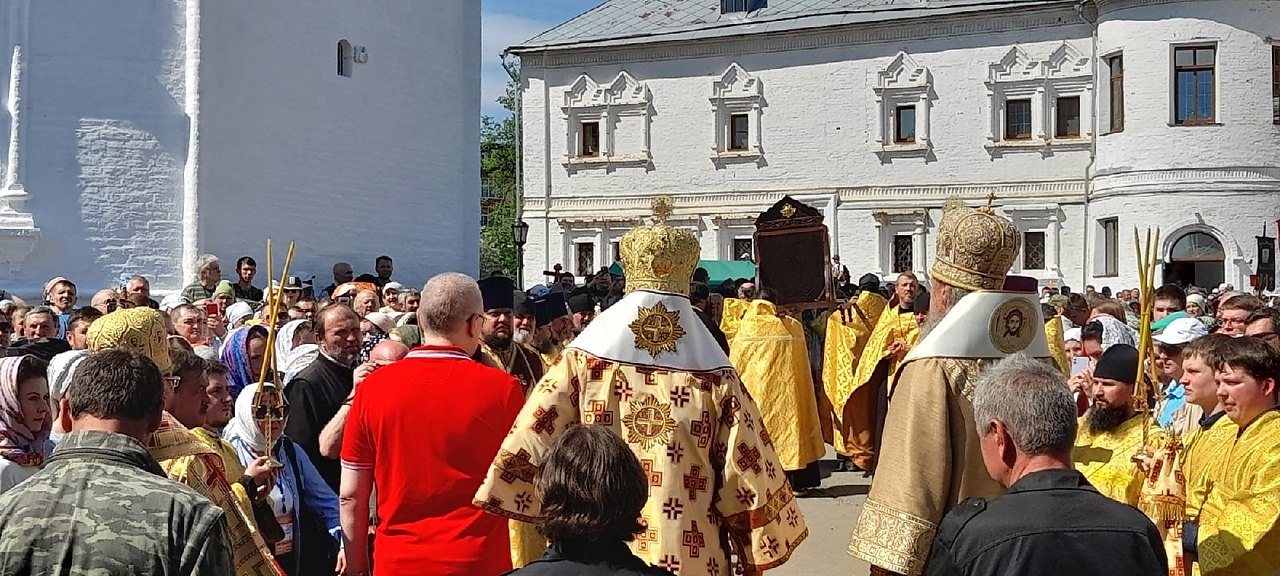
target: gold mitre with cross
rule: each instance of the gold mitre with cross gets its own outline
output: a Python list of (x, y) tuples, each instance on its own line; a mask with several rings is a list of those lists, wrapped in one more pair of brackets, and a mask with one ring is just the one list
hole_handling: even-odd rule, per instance
[(688, 231), (670, 227), (666, 222), (673, 211), (671, 197), (659, 196), (653, 200), (652, 208), (655, 219), (654, 225), (636, 228), (624, 235), (620, 242), (620, 255), (625, 276), (627, 294), (636, 290), (653, 290), (687, 295), (692, 277), (700, 256), (700, 245), (695, 235)]
[(1007, 275), (1020, 250), (1022, 240), (1011, 221), (995, 213), (990, 205), (995, 196), (989, 196), (987, 205), (976, 209), (966, 206), (958, 199), (948, 199), (939, 229), (934, 262), (930, 270), (930, 277), (949, 285), (967, 290), (1002, 290)]

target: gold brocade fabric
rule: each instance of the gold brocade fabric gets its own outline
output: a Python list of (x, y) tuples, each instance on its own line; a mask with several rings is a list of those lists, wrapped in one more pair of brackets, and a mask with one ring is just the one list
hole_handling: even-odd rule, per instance
[(1213, 483), (1199, 521), (1198, 548), (1200, 566), (1204, 574), (1211, 576), (1226, 575), (1272, 575), (1280, 572), (1280, 411), (1273, 410), (1263, 414), (1241, 431), (1222, 466), (1212, 473)]
[(977, 374), (991, 362), (977, 359), (923, 358), (905, 363), (897, 377), (895, 393), (886, 418), (882, 453), (865, 507), (857, 522), (849, 549), (850, 554), (885, 570), (909, 576), (917, 576), (923, 572), (938, 525), (947, 511), (964, 499), (972, 497), (996, 498), (1005, 490), (989, 477), (981, 456), (971, 398)]
[[(225, 477), (230, 485), (233, 493), (242, 509), (248, 511), (252, 510), (252, 502), (250, 496), (238, 481), (245, 473), (245, 467), (241, 464), (233, 446), (202, 428), (196, 428), (190, 430), (195, 437), (218, 454), (221, 459)], [(256, 530), (256, 518), (251, 514), (247, 514), (251, 526)]]
[(793, 318), (777, 316), (774, 304), (764, 300), (754, 300), (749, 306), (731, 346), (730, 358), (743, 384), (759, 406), (765, 427), (772, 435), (777, 453), (784, 470), (801, 470), (814, 461), (821, 459), (825, 453), (808, 355), (802, 325)]
[[(1131, 460), (1143, 446), (1143, 429), (1147, 424), (1147, 418), (1139, 414), (1128, 419), (1115, 430), (1104, 432), (1094, 432), (1088, 429), (1085, 417), (1079, 418), (1077, 438), (1074, 450), (1074, 462), (1076, 467), (1099, 492), (1111, 499), (1137, 507), (1145, 478), (1141, 468)], [(1163, 432), (1152, 424), (1148, 427), (1148, 443), (1152, 448), (1162, 447)]]
[[(896, 374), (901, 358), (905, 357), (910, 348), (916, 344), (919, 337), (918, 327), (912, 312), (908, 311), (904, 312), (897, 308), (890, 308), (886, 305), (858, 361), (853, 387), (850, 393), (867, 384), (872, 378), (881, 360), (889, 357), (889, 365), (886, 374), (892, 375)], [(890, 347), (896, 342), (900, 342), (905, 346), (897, 356), (890, 355)]]
[(187, 485), (210, 500), (225, 512), (228, 540), (237, 576), (283, 576), (283, 572), (275, 562), (265, 542), (251, 520), (252, 514), (242, 508), (233, 494), (222, 467), (222, 459), (215, 450), (204, 444), (192, 433), (166, 413), (159, 427), (148, 444), (148, 450), (172, 480)]
[(649, 499), (641, 514), (648, 529), (629, 544), (633, 552), (646, 562), (686, 576), (727, 576), (733, 573), (731, 553), (746, 570), (760, 571), (782, 565), (809, 533), (778, 460), (770, 433), (761, 424), (761, 414), (731, 368), (695, 373), (662, 370), (608, 362), (572, 348), (566, 350), (529, 397), (476, 496), (476, 504), (493, 513), (534, 523), (542, 512), (533, 482), (549, 448), (569, 424), (604, 425), (616, 431), (636, 454), (649, 478)]
[(1239, 431), (1238, 426), (1224, 415), (1219, 418), (1209, 430), (1199, 429), (1193, 430), (1184, 438), (1183, 469), (1186, 485), (1186, 516), (1190, 519), (1198, 519), (1205, 504), (1213, 472), (1222, 469), (1227, 465), (1230, 452)]
[(547, 540), (538, 532), (533, 524), (514, 519), (508, 519), (509, 535), (511, 544), (513, 568), (521, 568), (543, 556), (547, 547)]
[(517, 378), (521, 385), (523, 391), (527, 395), (531, 387), (540, 380), (545, 370), (543, 357), (535, 351), (523, 345), (514, 343), (510, 344), (506, 351), (500, 351), (482, 343), (477, 353), (486, 355), (492, 361), (493, 365)]
[(1055, 316), (1048, 319), (1044, 327), (1050, 354), (1054, 364), (1063, 374), (1066, 378), (1070, 376), (1070, 362), (1066, 355), (1062, 319), (1060, 316)]
[(730, 343), (736, 335), (741, 320), (746, 311), (749, 301), (733, 298), (725, 298), (723, 303), (722, 310), (721, 329), (725, 336)]
[[(887, 303), (883, 297), (871, 291), (863, 291), (847, 313), (832, 313), (827, 320), (827, 335), (824, 353), (824, 368), (823, 373), (824, 389), (837, 415), (841, 413), (842, 406), (847, 402), (854, 389), (855, 372), (857, 364)], [(845, 316), (850, 317), (848, 322), (843, 321)]]

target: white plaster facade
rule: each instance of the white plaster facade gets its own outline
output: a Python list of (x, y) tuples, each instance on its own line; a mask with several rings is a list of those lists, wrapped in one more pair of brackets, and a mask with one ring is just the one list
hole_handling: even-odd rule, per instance
[[(570, 43), (514, 46), (522, 65), (523, 217), (531, 226), (524, 262), (526, 282), (535, 283), (557, 262), (576, 273), (579, 244), (590, 244), (591, 270), (611, 264), (612, 245), (646, 213), (652, 195), (671, 194), (675, 205), (675, 222), (699, 233), (703, 259), (731, 259), (735, 239), (750, 238), (754, 217), (787, 193), (825, 212), (833, 247), (855, 276), (868, 272), (891, 274), (894, 237), (912, 245), (911, 270), (926, 273), (945, 200), (955, 195), (976, 206), (994, 193), (996, 206), (1024, 232), (1043, 234), (1044, 258), (1019, 259), (1013, 271), (1060, 285), (1128, 287), (1137, 284), (1133, 228), (1161, 227), (1166, 257), (1181, 233), (1207, 231), (1224, 245), (1223, 280), (1243, 287), (1255, 269), (1255, 237), (1280, 216), (1280, 127), (1272, 121), (1272, 47), (1280, 38), (1280, 1), (1099, 0), (1082, 5), (1068, 1), (918, 17), (768, 32), (767, 22), (700, 39), (695, 33), (655, 34), (651, 40), (592, 38)], [(573, 164), (576, 124), (559, 107), (572, 85), (584, 77), (603, 84), (623, 74), (645, 92), (647, 122), (629, 125), (626, 137), (650, 143), (643, 162)], [(1190, 42), (1218, 46), (1215, 126), (1174, 126), (1172, 46)], [(1125, 131), (1110, 133), (1109, 72), (1101, 57), (1124, 53)], [(1030, 135), (1013, 141), (1005, 134), (1004, 107), (1010, 100), (1030, 101)], [(747, 114), (750, 128), (745, 150), (726, 151), (725, 112)], [(914, 105), (914, 141), (895, 139), (895, 109)], [(1117, 217), (1114, 275), (1109, 274), (1101, 221)], [(749, 79), (750, 88), (730, 110), (721, 95), (727, 79)], [(1058, 115), (1075, 101), (1081, 118), (1073, 131), (1057, 129)]]
[[(154, 291), (176, 290), (193, 277), (190, 265), (201, 252), (220, 255), (225, 276), (241, 254), (257, 257), (263, 277), (265, 240), (299, 243), (292, 269), (314, 273), (323, 287), (335, 260), (348, 260), (360, 272), (372, 271), (374, 256), (385, 253), (395, 258), (397, 279), (415, 283), (443, 269), (475, 272), (478, 259), (478, 150), (480, 6), (463, 0), (432, 2), (293, 0), (268, 5), (247, 0), (130, 0), (108, 3), (61, 0), (1, 0), (0, 5), (0, 78), (0, 134), (0, 160), (8, 174), (0, 201), (0, 288), (34, 297), (47, 279), (60, 274), (79, 284), (83, 304), (94, 289), (115, 284), (124, 273), (151, 276)], [(339, 75), (339, 41), (352, 46), (345, 58), (346, 75)], [(25, 202), (11, 202), (9, 188), (22, 190)], [(7, 207), (29, 214), (25, 222), (6, 211)], [(285, 252), (276, 253), (277, 272)]]

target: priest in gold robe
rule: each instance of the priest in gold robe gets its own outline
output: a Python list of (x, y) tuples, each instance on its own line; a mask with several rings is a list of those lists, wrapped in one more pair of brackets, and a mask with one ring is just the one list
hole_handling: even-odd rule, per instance
[(1240, 430), (1223, 465), (1213, 475), (1213, 482), (1200, 518), (1196, 541), (1201, 572), (1209, 576), (1270, 575), (1280, 573), (1280, 413), (1277, 409), (1277, 388), (1280, 384), (1280, 359), (1264, 340), (1246, 337), (1227, 341), (1221, 348), (1218, 395), (1223, 399), (1227, 416)]
[(1013, 281), (1006, 287), (1006, 274), (1020, 250), (1020, 237), (1015, 227), (989, 207), (974, 210), (950, 200), (940, 225), (935, 260), (929, 273), (932, 279), (931, 308), (922, 339), (906, 357), (894, 380), (874, 482), (865, 506), (854, 529), (849, 553), (872, 564), (872, 574), (898, 573), (913, 576), (922, 574), (942, 515), (966, 497), (994, 498), (1003, 493), (1003, 488), (989, 477), (981, 456), (971, 397), (980, 369), (1012, 353), (1021, 352), (1050, 361), (1034, 281)]
[(1114, 500), (1138, 507), (1146, 472), (1134, 460), (1146, 446), (1156, 446), (1161, 444), (1162, 433), (1146, 415), (1135, 408), (1134, 390), (1138, 375), (1138, 350), (1127, 344), (1116, 344), (1103, 353), (1094, 368), (1092, 375), (1092, 405), (1079, 422), (1074, 457), (1076, 468), (1102, 494)]
[(870, 397), (864, 393), (854, 402), (853, 393), (860, 387), (854, 384), (859, 361), (889, 301), (878, 293), (879, 278), (869, 273), (860, 279), (860, 291), (856, 299), (840, 311), (828, 317), (822, 376), (825, 394), (832, 411), (830, 436), (842, 465), (853, 464), (853, 455), (861, 455), (861, 462), (869, 466), (873, 452), (870, 421), (874, 415), (869, 416), (867, 410)]
[(530, 389), (543, 375), (545, 367), (538, 353), (524, 345), (514, 342), (514, 326), (515, 284), (512, 279), (500, 276), (492, 276), (477, 281), (482, 294), (485, 314), (482, 330), (483, 341), (476, 353), (477, 360), (486, 357), (489, 363), (516, 377), (527, 396)]
[(570, 338), (572, 334), (572, 324), (562, 292), (551, 292), (530, 301), (534, 311), (535, 327), (529, 346), (539, 354), (544, 366), (551, 366), (557, 360), (565, 345), (565, 338)]
[(817, 487), (821, 481), (817, 463), (825, 453), (803, 327), (796, 319), (780, 315), (772, 299), (772, 289), (764, 287), (759, 298), (750, 302), (731, 346), (730, 358), (746, 389), (759, 406), (764, 426), (771, 434), (776, 451), (793, 489), (803, 490)]
[(891, 382), (902, 360), (916, 343), (919, 335), (915, 314), (915, 304), (921, 293), (918, 277), (912, 272), (904, 272), (896, 279), (893, 297), (884, 308), (857, 364), (849, 399), (845, 402), (844, 425), (849, 431), (845, 443), (849, 458), (857, 468), (871, 472), (875, 470), (877, 450), (880, 445), (880, 435), (886, 414)]
[(686, 295), (701, 247), (692, 233), (665, 225), (671, 201), (662, 197), (654, 204), (659, 223), (630, 231), (619, 244), (627, 277), (626, 296), (599, 315), (571, 344), (534, 389), (475, 497), (476, 504), (490, 512), (534, 523), (539, 522), (541, 503), (533, 483), (550, 447), (569, 425), (604, 425), (616, 430), (632, 449), (649, 478), (649, 497), (641, 516), (647, 529), (628, 545), (645, 562), (687, 576), (727, 576), (736, 572), (755, 574), (784, 564), (809, 533), (785, 477), (770, 432), (763, 426), (761, 413), (721, 348), (695, 314)]

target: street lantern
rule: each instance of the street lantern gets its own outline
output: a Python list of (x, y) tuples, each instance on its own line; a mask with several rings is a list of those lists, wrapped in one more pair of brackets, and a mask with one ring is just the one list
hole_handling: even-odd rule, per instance
[(523, 290), (523, 248), (527, 241), (529, 225), (522, 220), (517, 220), (511, 224), (513, 239), (517, 251), (516, 274), (517, 285)]

